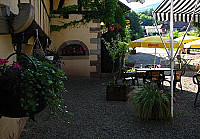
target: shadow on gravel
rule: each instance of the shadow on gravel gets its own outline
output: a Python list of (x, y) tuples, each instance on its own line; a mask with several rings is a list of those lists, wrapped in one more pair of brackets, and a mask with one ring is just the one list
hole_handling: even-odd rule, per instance
[[(174, 105), (174, 117), (172, 121), (157, 121), (153, 120), (147, 121), (143, 121), (138, 118), (135, 109), (127, 102), (109, 102), (105, 100), (105, 96), (106, 86), (101, 85), (108, 82), (108, 79), (77, 78), (69, 78), (65, 85), (68, 92), (63, 95), (65, 100), (65, 104), (68, 110), (74, 114), (73, 116), (65, 115), (61, 115), (61, 120), (56, 119), (51, 117), (47, 120), (48, 110), (44, 111), (37, 116), (37, 120), (34, 124), (27, 123), (25, 128), (21, 135), (21, 139), (67, 139), (67, 138), (72, 139), (103, 138), (128, 139), (133, 138), (137, 139), (162, 138), (199, 138), (200, 136), (199, 134), (200, 130), (199, 128), (200, 124), (199, 115), (200, 117), (200, 98), (198, 101), (198, 106), (195, 108), (193, 104), (195, 96), (195, 93), (184, 91), (182, 93), (179, 91), (175, 94), (180, 97)], [(70, 122), (67, 124), (66, 120)], [(177, 106), (178, 103), (181, 106)]]

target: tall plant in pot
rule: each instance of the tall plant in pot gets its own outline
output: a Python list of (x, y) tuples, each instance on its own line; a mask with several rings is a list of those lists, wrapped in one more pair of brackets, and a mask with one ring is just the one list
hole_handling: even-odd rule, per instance
[[(131, 42), (126, 38), (127, 37), (123, 38), (118, 34), (117, 33), (116, 39), (111, 38), (111, 42), (106, 42), (104, 39), (104, 42), (106, 46), (107, 50), (108, 50), (113, 62), (112, 71), (112, 75), (113, 79), (107, 85), (106, 100), (121, 101), (127, 101), (128, 98), (127, 95), (129, 93), (130, 85), (122, 81), (122, 80), (121, 76), (123, 71), (124, 59), (125, 55), (127, 52), (129, 46), (129, 42)], [(119, 62), (120, 64), (119, 69), (115, 70), (114, 67), (115, 67), (115, 63), (117, 59), (121, 60)]]

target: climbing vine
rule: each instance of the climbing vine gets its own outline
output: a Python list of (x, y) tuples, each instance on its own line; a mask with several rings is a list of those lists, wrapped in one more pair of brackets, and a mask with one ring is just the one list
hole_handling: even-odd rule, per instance
[[(110, 25), (116, 22), (123, 28), (125, 28), (126, 23), (125, 22), (124, 13), (126, 9), (124, 8), (119, 8), (117, 5), (118, 0), (102, 0), (101, 2), (98, 0), (81, 0), (81, 4), (82, 8), (81, 9), (80, 14), (83, 14), (83, 18), (79, 20), (72, 21), (68, 23), (66, 23), (62, 21), (62, 25), (51, 25), (51, 31), (60, 31), (62, 28), (65, 29), (70, 26), (76, 26), (81, 24), (85, 24), (89, 22), (93, 19), (99, 19), (105, 23), (105, 24)], [(76, 13), (79, 9), (79, 6), (77, 5), (72, 5), (59, 9), (55, 12), (60, 14), (59, 18), (63, 16), (64, 15), (68, 14), (71, 12), (76, 11)], [(56, 16), (52, 16), (52, 18), (56, 18)]]

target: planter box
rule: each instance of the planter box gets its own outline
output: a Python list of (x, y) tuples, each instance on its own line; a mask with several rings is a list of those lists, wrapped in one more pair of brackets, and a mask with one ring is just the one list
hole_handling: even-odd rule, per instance
[(106, 100), (109, 101), (122, 101), (126, 102), (128, 100), (128, 96), (127, 95), (130, 91), (130, 86), (113, 86), (107, 85)]

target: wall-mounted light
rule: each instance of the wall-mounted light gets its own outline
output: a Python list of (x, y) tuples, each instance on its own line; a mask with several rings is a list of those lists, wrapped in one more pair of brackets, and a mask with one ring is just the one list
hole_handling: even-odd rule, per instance
[(100, 25), (103, 26), (105, 25), (104, 22), (101, 22)]
[(125, 20), (127, 24), (130, 24), (130, 20), (127, 19)]

